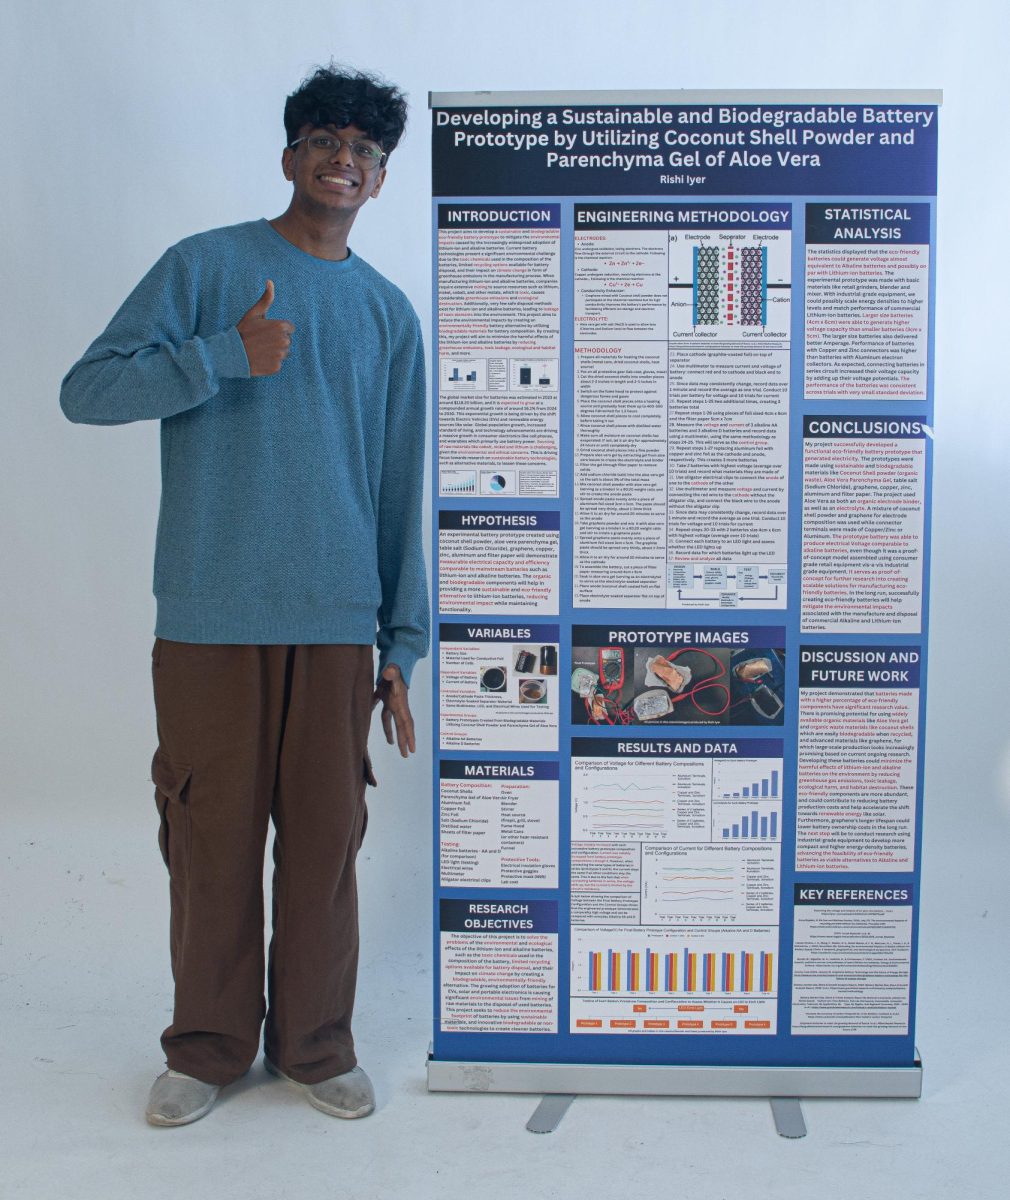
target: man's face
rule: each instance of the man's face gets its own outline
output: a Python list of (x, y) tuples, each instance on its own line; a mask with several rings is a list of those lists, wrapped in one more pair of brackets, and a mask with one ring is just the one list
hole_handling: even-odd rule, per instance
[[(350, 223), (368, 199), (378, 195), (386, 175), (386, 166), (370, 165), (353, 153), (349, 142), (372, 142), (363, 131), (352, 125), (339, 129), (333, 126), (322, 128), (305, 125), (299, 131), (298, 138), (305, 138), (293, 148), (285, 148), (282, 161), (285, 177), (294, 184), (294, 204), (316, 215), (343, 215)], [(329, 138), (336, 144), (330, 149), (317, 149), (308, 139), (320, 136)]]

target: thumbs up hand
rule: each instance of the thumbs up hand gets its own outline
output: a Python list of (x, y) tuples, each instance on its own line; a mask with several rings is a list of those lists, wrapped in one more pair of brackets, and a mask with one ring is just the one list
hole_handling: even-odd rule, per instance
[(293, 324), (285, 320), (269, 319), (266, 315), (274, 300), (274, 286), (272, 280), (268, 280), (262, 295), (238, 322), (237, 328), (243, 342), (252, 377), (277, 374), (290, 350)]

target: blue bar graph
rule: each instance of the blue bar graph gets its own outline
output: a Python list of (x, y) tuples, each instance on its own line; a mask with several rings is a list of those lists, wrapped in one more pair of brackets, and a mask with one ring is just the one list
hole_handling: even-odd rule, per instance
[(722, 794), (721, 799), (762, 798), (780, 798), (779, 781), (779, 769), (774, 769), (769, 772), (769, 777), (762, 778), (742, 787), (740, 791), (727, 792)]
[(779, 833), (779, 815), (777, 811), (763, 814), (756, 810), (742, 816), (738, 822), (722, 827), (721, 840), (759, 839), (766, 840), (777, 840)]

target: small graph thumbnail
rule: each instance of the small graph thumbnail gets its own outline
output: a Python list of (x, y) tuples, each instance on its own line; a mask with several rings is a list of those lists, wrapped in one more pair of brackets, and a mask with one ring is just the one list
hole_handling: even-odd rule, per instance
[(487, 385), (487, 361), (482, 359), (471, 360), (442, 358), (439, 363), (440, 386), (442, 391), (467, 391), (484, 390)]
[(476, 471), (444, 470), (440, 472), (439, 494), (443, 496), (476, 495), (477, 491)]
[(516, 471), (502, 470), (500, 471), (481, 471), (480, 494), (493, 496), (497, 495), (504, 496), (516, 495)]
[(510, 391), (543, 390), (557, 389), (558, 383), (558, 360), (511, 359), (509, 366), (509, 381)]

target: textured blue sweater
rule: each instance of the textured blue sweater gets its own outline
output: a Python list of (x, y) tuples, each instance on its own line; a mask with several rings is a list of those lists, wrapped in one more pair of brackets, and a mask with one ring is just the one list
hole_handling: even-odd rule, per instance
[[(396, 662), (408, 682), (415, 661), (428, 652), (429, 612), (420, 530), (425, 424), (424, 356), (418, 319), (404, 294), (356, 255), (334, 262), (313, 257), (286, 241), (264, 220), (200, 233), (167, 250), (62, 383), (61, 406), (71, 421), (99, 424), (161, 419), (162, 495), (154, 570), (158, 636), (170, 640), (209, 643), (378, 643), (381, 667)], [(266, 316), (293, 322), (292, 348), (278, 375), (252, 378), (237, 322), (262, 294), (267, 278), (275, 283), (275, 301)]]

